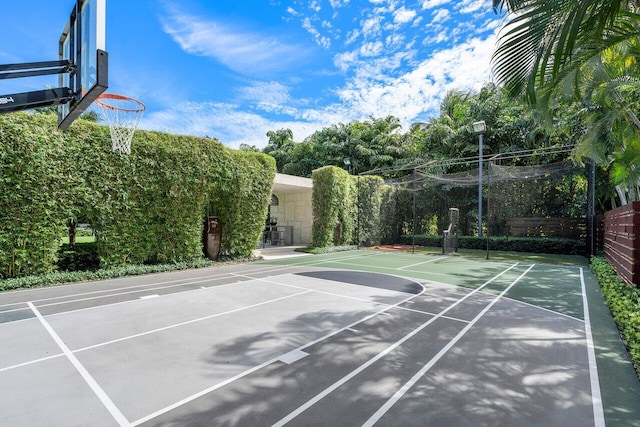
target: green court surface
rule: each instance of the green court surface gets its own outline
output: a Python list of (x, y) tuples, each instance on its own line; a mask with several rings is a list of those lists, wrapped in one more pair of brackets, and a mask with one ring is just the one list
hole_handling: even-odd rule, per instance
[[(522, 302), (558, 314), (583, 321), (588, 335), (592, 335), (592, 345), (596, 362), (591, 369), (597, 369), (597, 373), (606, 425), (617, 426), (640, 426), (640, 384), (598, 287), (597, 281), (587, 266), (568, 266), (545, 264), (535, 264), (528, 261), (520, 262), (516, 260), (503, 261), (398, 252), (359, 250), (339, 253), (261, 261), (260, 264), (306, 267), (317, 267), (382, 273), (473, 289), (482, 288), (483, 293), (498, 294), (506, 290), (503, 297)], [(516, 280), (516, 286), (507, 287)]]

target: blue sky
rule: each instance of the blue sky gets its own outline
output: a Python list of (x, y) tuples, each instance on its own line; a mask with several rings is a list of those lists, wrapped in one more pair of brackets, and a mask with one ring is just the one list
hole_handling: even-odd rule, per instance
[[(497, 34), (504, 20), (493, 11), (489, 0), (132, 0), (107, 0), (106, 49), (109, 53), (109, 92), (133, 96), (148, 105), (140, 128), (184, 134), (214, 137), (234, 149), (241, 143), (264, 147), (267, 143), (266, 131), (291, 128), (296, 141), (301, 141), (318, 129), (334, 124), (390, 115), (398, 117), (406, 130), (410, 124), (438, 116), (441, 98), (451, 89), (478, 89), (491, 79), (490, 62)], [(0, 42), (0, 64), (57, 59), (57, 43), (75, 0), (8, 0), (0, 3), (0, 14), (3, 18), (3, 36)], [(43, 89), (46, 85), (57, 86), (57, 77), (0, 80), (0, 94)]]

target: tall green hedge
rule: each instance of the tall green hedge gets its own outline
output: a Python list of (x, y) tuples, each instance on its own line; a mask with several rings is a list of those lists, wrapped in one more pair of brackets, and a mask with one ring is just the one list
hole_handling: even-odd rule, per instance
[(342, 225), (342, 242), (337, 243), (347, 245), (352, 243), (355, 236), (355, 179), (342, 169), (331, 165), (312, 171), (313, 189), (312, 194), (313, 216), (312, 235), (313, 245), (319, 247), (334, 246), (334, 231), (338, 223)]
[(381, 177), (375, 176), (363, 176), (357, 178), (357, 187), (358, 193), (357, 197), (358, 209), (357, 213), (358, 217), (358, 243), (367, 246), (375, 245), (380, 243), (382, 233), (381, 224), (381, 206), (383, 198), (384, 188), (384, 181)]
[(53, 115), (14, 113), (0, 116), (0, 236), (0, 278), (52, 271), (65, 225), (69, 219), (90, 223), (97, 232), (99, 253), (102, 266), (149, 262), (177, 262), (202, 257), (203, 218), (208, 213), (220, 215), (223, 230), (222, 253), (234, 257), (250, 256), (263, 226), (275, 171), (275, 160), (263, 154), (239, 152), (227, 148), (214, 139), (180, 136), (157, 132), (136, 131), (131, 156), (112, 152), (108, 128), (78, 119), (67, 132), (59, 132)]

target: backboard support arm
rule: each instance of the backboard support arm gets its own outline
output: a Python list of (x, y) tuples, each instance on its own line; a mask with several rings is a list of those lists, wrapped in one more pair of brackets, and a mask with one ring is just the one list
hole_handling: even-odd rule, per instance
[(55, 105), (68, 102), (73, 98), (73, 94), (70, 88), (63, 87), (61, 88), (52, 88), (43, 90), (19, 93), (0, 96), (0, 113), (6, 113)]
[[(61, 87), (35, 91), (17, 93), (5, 95), (0, 95), (0, 113), (4, 113), (51, 106), (69, 102), (73, 97), (73, 93), (71, 89), (66, 87)], [(18, 78), (68, 73), (75, 73), (76, 67), (71, 60), (56, 60), (54, 61), (43, 61), (0, 65), (0, 80)]]
[(54, 61), (45, 61), (0, 65), (0, 80), (5, 79), (19, 78), (68, 73), (75, 73), (76, 67), (71, 60), (56, 60)]

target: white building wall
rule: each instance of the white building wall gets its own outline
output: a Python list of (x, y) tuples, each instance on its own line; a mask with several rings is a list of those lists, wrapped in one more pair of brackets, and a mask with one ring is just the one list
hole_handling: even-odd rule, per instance
[(271, 218), (276, 217), (278, 226), (293, 226), (293, 245), (310, 245), (312, 238), (312, 192), (306, 189), (300, 192), (279, 194), (276, 190), (274, 193), (280, 202), (278, 206), (271, 206)]

